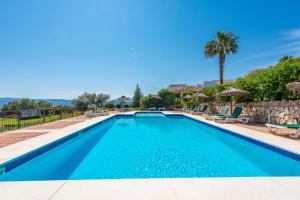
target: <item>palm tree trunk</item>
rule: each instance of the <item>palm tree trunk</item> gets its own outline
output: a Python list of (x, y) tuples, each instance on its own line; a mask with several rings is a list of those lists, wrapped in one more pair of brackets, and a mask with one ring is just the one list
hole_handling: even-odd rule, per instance
[(223, 84), (223, 78), (224, 68), (224, 64), (225, 56), (221, 54), (219, 54), (219, 72), (220, 80), (220, 84)]

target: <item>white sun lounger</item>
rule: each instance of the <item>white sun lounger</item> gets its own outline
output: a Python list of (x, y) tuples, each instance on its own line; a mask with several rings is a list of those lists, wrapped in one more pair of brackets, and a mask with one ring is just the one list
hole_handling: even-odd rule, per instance
[(296, 132), (290, 133), (283, 133), (277, 132), (277, 130), (282, 129), (289, 129), (288, 127), (275, 125), (273, 124), (265, 124), (268, 128), (269, 132), (274, 134), (281, 135), (287, 135), (292, 138), (296, 139), (300, 137), (300, 128), (297, 129)]
[(97, 111), (95, 112), (87, 112), (84, 114), (88, 117), (94, 117), (105, 116), (109, 115), (109, 112), (107, 111)]

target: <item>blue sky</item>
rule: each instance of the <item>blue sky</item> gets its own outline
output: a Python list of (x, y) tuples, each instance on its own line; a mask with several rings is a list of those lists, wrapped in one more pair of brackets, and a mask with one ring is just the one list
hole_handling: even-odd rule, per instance
[(300, 55), (300, 17), (299, 13), (300, 1), (296, 0), (250, 0), (246, 1), (234, 0), (198, 0), (194, 1), (164, 0), (133, 0), (129, 1), (101, 0), (1, 0), (0, 5), (0, 86), (0, 97), (62, 98), (73, 98), (85, 91), (90, 92), (102, 92), (109, 93), (113, 97), (124, 95), (131, 96), (137, 83), (139, 83), (144, 93), (154, 93), (171, 83), (179, 83), (196, 84), (208, 80), (218, 79), (218, 60), (204, 58), (203, 47), (207, 41), (214, 38), (217, 31), (231, 31), (240, 36), (239, 44), (240, 48), (237, 54), (228, 56), (225, 65), (225, 79), (231, 79), (245, 74), (253, 69), (273, 64), (284, 55)]

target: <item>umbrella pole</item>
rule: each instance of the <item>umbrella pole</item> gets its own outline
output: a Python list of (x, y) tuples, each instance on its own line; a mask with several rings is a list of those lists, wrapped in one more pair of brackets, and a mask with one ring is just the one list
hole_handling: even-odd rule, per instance
[(233, 102), (232, 101), (233, 101), (231, 96), (231, 115), (232, 115), (233, 108), (232, 110), (233, 106)]

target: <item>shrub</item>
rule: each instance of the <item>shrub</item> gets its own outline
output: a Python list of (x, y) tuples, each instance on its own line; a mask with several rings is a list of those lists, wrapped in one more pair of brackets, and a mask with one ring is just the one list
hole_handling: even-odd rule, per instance
[[(80, 111), (85, 111), (91, 108), (92, 108), (96, 109), (98, 105), (102, 107), (102, 104), (106, 101), (110, 99), (110, 95), (102, 93), (101, 93), (97, 95), (94, 93), (87, 93), (86, 91), (83, 95), (79, 96), (75, 99), (74, 99), (72, 103), (75, 109), (76, 109)], [(96, 108), (94, 108), (95, 106)]]
[(182, 107), (183, 105), (182, 100), (180, 98), (176, 98), (174, 102), (175, 107), (178, 108)]
[(163, 89), (158, 92), (158, 96), (162, 97), (161, 98), (159, 102), (161, 103), (159, 104), (161, 104), (168, 107), (174, 105), (175, 101), (175, 93), (172, 91), (168, 89)]
[(142, 99), (141, 97), (141, 105), (143, 108), (147, 108), (151, 107), (155, 105), (155, 101), (150, 94), (146, 96), (145, 95)]
[(23, 99), (13, 101), (8, 103), (4, 105), (3, 106), (2, 110), (5, 111), (14, 112), (18, 110), (25, 109), (43, 108), (51, 108), (52, 106), (53, 105), (49, 102), (45, 101), (40, 101), (36, 103), (34, 100), (27, 98), (21, 98)]
[(265, 68), (257, 69), (252, 71), (243, 77), (240, 77), (236, 79), (235, 83), (231, 84), (227, 84), (219, 85), (215, 87), (206, 88), (202, 88), (201, 91), (209, 97), (208, 101), (216, 101), (220, 102), (229, 101), (229, 97), (217, 97), (216, 94), (223, 91), (231, 86), (248, 91), (250, 95), (243, 97), (234, 97), (233, 99), (236, 101), (250, 101), (273, 100), (281, 100), (296, 99), (297, 97), (290, 91), (286, 87), (287, 83), (296, 81), (300, 81), (300, 57), (283, 57), (276, 65)]
[(236, 87), (246, 90), (250, 92), (250, 99), (257, 100), (276, 100), (291, 99), (296, 98), (286, 87), (287, 83), (295, 81), (300, 81), (300, 58), (286, 57), (288, 58), (283, 59), (278, 63), (274, 66), (270, 66), (266, 68), (260, 69), (255, 70), (243, 77), (238, 78), (235, 83)]

